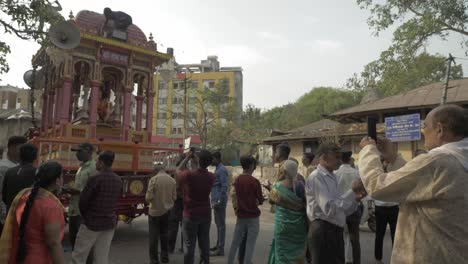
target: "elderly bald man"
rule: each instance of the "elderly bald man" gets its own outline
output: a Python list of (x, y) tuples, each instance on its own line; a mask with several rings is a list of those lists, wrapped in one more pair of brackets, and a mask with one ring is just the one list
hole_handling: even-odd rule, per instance
[(395, 201), (401, 204), (391, 262), (392, 264), (409, 263), (466, 263), (468, 256), (468, 114), (467, 110), (455, 105), (444, 105), (436, 108), (429, 113), (423, 125), (423, 133), (425, 137), (425, 145), (429, 153), (420, 155), (407, 163), (401, 169), (387, 173), (383, 171), (380, 159), (381, 154), (371, 138), (362, 139), (359, 165), (361, 180), (353, 183), (353, 190), (360, 190), (364, 187), (372, 198), (384, 201)]

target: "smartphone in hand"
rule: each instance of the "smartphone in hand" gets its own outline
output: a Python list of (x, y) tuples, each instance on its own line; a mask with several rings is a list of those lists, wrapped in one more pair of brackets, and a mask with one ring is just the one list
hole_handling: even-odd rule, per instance
[(367, 119), (367, 124), (368, 136), (376, 141), (377, 141), (377, 133), (376, 128), (377, 122), (377, 118), (376, 118), (372, 116), (368, 116)]

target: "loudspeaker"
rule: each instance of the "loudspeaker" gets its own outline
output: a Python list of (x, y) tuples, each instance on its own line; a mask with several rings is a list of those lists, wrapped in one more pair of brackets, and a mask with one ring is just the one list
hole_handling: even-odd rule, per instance
[(33, 78), (33, 70), (29, 70), (24, 73), (23, 78), (24, 82), (30, 87), (32, 87), (33, 81), (34, 81)]
[(72, 23), (68, 21), (62, 21), (58, 23), (53, 25), (52, 25), (49, 31), (49, 38), (54, 45), (59, 48), (64, 49), (72, 49), (77, 47), (80, 43), (80, 32), (77, 26)]
[(44, 88), (43, 85), (44, 85), (45, 77), (43, 68), (40, 68), (42, 69), (36, 71), (34, 78), (33, 77), (33, 70), (29, 70), (24, 73), (23, 78), (24, 81), (31, 89), (34, 81), (34, 87), (35, 89), (39, 89)]

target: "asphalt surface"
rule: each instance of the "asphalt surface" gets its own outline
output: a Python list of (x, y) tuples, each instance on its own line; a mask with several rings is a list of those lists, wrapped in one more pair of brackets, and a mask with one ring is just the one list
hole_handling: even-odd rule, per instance
[[(130, 224), (120, 223), (115, 233), (110, 253), (110, 263), (115, 264), (149, 264), (148, 249), (148, 228), (147, 217), (142, 216), (136, 219)], [(260, 220), (260, 232), (257, 240), (253, 262), (254, 264), (266, 263), (268, 257), (273, 234), (274, 222), (273, 216), (269, 211), (269, 204), (261, 206), (262, 212)], [(370, 232), (368, 228), (364, 227), (361, 230), (361, 252), (362, 264), (371, 264), (375, 263), (374, 256), (374, 233)], [(227, 257), (231, 242), (236, 219), (233, 213), (232, 207), (228, 204), (226, 224), (227, 225), (226, 236), (225, 257), (211, 257), (209, 262), (214, 264), (227, 263)], [(389, 263), (391, 246), (389, 230), (387, 232), (384, 245), (384, 263)], [(180, 246), (180, 233), (179, 236), (176, 252), (170, 256), (170, 263), (183, 263), (183, 253), (179, 252)], [(213, 245), (216, 241), (216, 228), (213, 221), (211, 227), (210, 238)], [(71, 253), (65, 253), (67, 263), (71, 263)], [(199, 259), (197, 256), (195, 263), (198, 263)]]

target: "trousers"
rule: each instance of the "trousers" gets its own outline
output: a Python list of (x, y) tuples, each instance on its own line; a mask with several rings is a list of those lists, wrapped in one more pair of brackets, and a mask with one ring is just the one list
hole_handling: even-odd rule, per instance
[(225, 240), (226, 226), (226, 204), (221, 204), (220, 206), (213, 209), (214, 213), (214, 218), (217, 230), (217, 241), (216, 246), (218, 250), (224, 253)]
[(376, 228), (375, 246), (374, 251), (376, 261), (377, 260), (381, 260), (383, 256), (383, 242), (387, 227), (387, 223), (390, 227), (391, 236), (392, 242), (392, 246), (393, 244), (396, 229), (399, 210), (399, 206), (388, 206), (390, 207), (382, 206), (375, 206)]
[(360, 206), (353, 214), (349, 215), (346, 219), (346, 224), (344, 230), (345, 254), (346, 263), (360, 264), (361, 262), (360, 234), (359, 225), (360, 227), (360, 221), (362, 214), (362, 206)]
[[(80, 228), (81, 222), (81, 216), (79, 215), (75, 215), (77, 216), (69, 216), (69, 236), (71, 247), (72, 245), (72, 250), (74, 249), (77, 235)], [(93, 264), (93, 251), (91, 248), (91, 251), (88, 256), (87, 259), (86, 263), (89, 264)]]
[(310, 223), (310, 226), (308, 236), (308, 242), (309, 249), (311, 256), (311, 262), (321, 264), (321, 263), (334, 264), (343, 264), (345, 261), (344, 255), (344, 251), (343, 228), (340, 227), (323, 220), (316, 219)]
[(252, 264), (252, 259), (255, 248), (256, 241), (259, 233), (259, 217), (255, 218), (237, 218), (233, 238), (228, 257), (228, 264), (233, 264), (234, 262), (235, 256), (243, 241), (245, 236), (246, 245), (245, 243), (245, 251), (243, 261), (244, 264)]
[(150, 264), (156, 264), (160, 263), (159, 254), (159, 247), (161, 247), (161, 261), (167, 264), (168, 260), (168, 219), (169, 213), (159, 216), (148, 216), (149, 232), (149, 246)]
[(210, 217), (206, 218), (194, 217), (183, 217), (183, 231), (185, 248), (186, 248), (184, 256), (184, 264), (194, 264), (194, 256), (197, 240), (198, 239), (199, 246), (200, 250), (200, 264), (209, 264), (210, 250), (210, 239), (209, 237), (211, 221)]
[(94, 251), (94, 255), (93, 253), (95, 263), (102, 264), (108, 264), (108, 258), (109, 252), (115, 229), (112, 229), (104, 231), (92, 231), (82, 224), (80, 228), (76, 238), (75, 247), (72, 253), (72, 264), (85, 264), (88, 256), (92, 248)]

